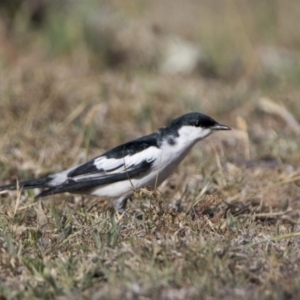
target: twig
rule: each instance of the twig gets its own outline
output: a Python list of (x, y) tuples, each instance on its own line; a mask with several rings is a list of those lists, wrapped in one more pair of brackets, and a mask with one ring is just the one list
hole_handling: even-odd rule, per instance
[(300, 236), (300, 232), (294, 232), (296, 233), (291, 233), (275, 236), (268, 239), (257, 242), (247, 244), (246, 247), (246, 248), (250, 248), (257, 245), (269, 242), (275, 242), (280, 241), (286, 239), (292, 238)]

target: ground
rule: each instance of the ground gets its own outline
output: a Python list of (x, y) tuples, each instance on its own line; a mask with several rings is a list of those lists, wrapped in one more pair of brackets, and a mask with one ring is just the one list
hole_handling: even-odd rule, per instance
[[(38, 190), (0, 193), (0, 299), (298, 299), (300, 294), (300, 125), (300, 61), (299, 34), (300, 6), (294, 1), (279, 2), (261, 1), (198, 1), (127, 1), (106, 3), (96, 0), (82, 8), (80, 4), (45, 7), (38, 22), (30, 17), (31, 9), (24, 5), (1, 14), (0, 83), (0, 184), (33, 178), (64, 170), (98, 155), (116, 145), (152, 132), (168, 123), (174, 118), (190, 111), (200, 111), (231, 127), (232, 131), (217, 133), (198, 143), (169, 179), (155, 191), (137, 190), (124, 215), (115, 214), (111, 201), (92, 197), (66, 194), (52, 196), (36, 202), (34, 196)], [(174, 49), (173, 40), (181, 46)]]

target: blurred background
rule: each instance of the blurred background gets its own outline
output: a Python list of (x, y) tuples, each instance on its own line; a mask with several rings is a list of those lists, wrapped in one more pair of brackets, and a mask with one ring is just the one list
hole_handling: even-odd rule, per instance
[[(195, 146), (173, 175), (159, 189), (159, 193), (140, 193), (129, 204), (129, 213), (117, 218), (106, 203), (97, 198), (74, 195), (58, 195), (35, 203), (34, 191), (0, 193), (0, 299), (9, 299), (236, 299), (299, 299), (300, 156), (300, 1), (294, 0), (109, 0), (0, 0), (0, 184), (58, 172), (96, 156), (117, 145), (154, 131), (174, 118), (191, 111), (202, 112), (231, 127), (232, 131), (216, 133)], [(145, 214), (140, 221), (133, 214), (140, 207)]]
[[(299, 133), (300, 107), (299, 103), (300, 65), (300, 4), (295, 0), (279, 1), (262, 0), (244, 1), (190, 0), (186, 1), (172, 0), (79, 1), (73, 0), (1, 0), (0, 5), (0, 77), (0, 130), (9, 134), (2, 137), (3, 149), (19, 164), (26, 161), (25, 170), (32, 170), (37, 161), (42, 168), (38, 173), (50, 168), (61, 169), (61, 162), (57, 162), (57, 155), (70, 148), (70, 153), (65, 164), (74, 164), (86, 159), (89, 147), (89, 155), (99, 154), (99, 149), (106, 149), (127, 140), (152, 131), (177, 116), (192, 111), (201, 111), (237, 129), (236, 139), (231, 141), (231, 147), (235, 148), (239, 140), (251, 139), (252, 143), (246, 145), (247, 150), (229, 154), (233, 160), (267, 156), (279, 156), (283, 146), (287, 159), (299, 159), (295, 137)], [(43, 154), (32, 149), (45, 149)], [(5, 166), (7, 162), (6, 156), (1, 159)], [(279, 139), (285, 135), (284, 143)], [(26, 148), (29, 144), (37, 148)], [(22, 149), (21, 154), (16, 150)]]

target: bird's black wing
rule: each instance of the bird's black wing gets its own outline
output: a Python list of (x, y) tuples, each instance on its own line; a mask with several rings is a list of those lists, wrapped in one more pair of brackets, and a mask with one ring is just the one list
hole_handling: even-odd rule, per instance
[(128, 180), (142, 176), (150, 170), (154, 160), (150, 161), (144, 161), (135, 166), (126, 172), (121, 172), (108, 175), (107, 176), (97, 177), (96, 176), (91, 178), (89, 177), (85, 178), (83, 177), (79, 180), (77, 179), (69, 178), (62, 184), (46, 189), (35, 197), (37, 198), (64, 192), (77, 193), (83, 192), (96, 187), (121, 181)]
[[(134, 179), (143, 176), (150, 171), (153, 164), (159, 155), (160, 150), (154, 133), (152, 135), (133, 141), (117, 147), (107, 152), (102, 155), (91, 160), (84, 164), (70, 170), (66, 175), (66, 180), (57, 185), (54, 185), (43, 191), (38, 197), (65, 192), (83, 192), (86, 190), (99, 186), (126, 180)], [(55, 174), (52, 181), (55, 182)]]
[[(109, 172), (114, 171), (120, 167), (124, 163), (122, 159), (126, 157), (131, 157), (140, 153), (151, 147), (155, 147), (158, 148), (160, 144), (159, 133), (153, 133), (153, 134), (146, 136), (140, 138), (126, 143), (116, 147), (106, 152), (100, 156), (93, 159), (84, 164), (81, 165), (74, 169), (74, 168), (68, 173), (68, 177), (74, 177), (82, 175), (97, 173), (100, 171)], [(103, 166), (98, 162), (103, 161), (103, 158), (108, 163)]]

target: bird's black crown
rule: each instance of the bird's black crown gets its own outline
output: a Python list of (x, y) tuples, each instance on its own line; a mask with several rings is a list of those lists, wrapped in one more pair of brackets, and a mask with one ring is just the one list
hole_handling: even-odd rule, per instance
[(205, 128), (209, 128), (214, 126), (218, 124), (215, 120), (208, 116), (200, 113), (189, 113), (177, 118), (172, 121), (170, 127), (174, 127), (179, 128), (183, 126), (192, 126)]

